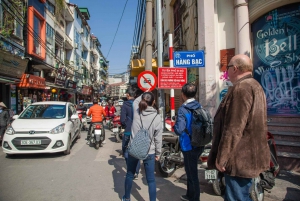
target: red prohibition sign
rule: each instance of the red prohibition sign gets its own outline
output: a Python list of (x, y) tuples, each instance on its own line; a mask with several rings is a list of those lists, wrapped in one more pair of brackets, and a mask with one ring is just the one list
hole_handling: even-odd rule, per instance
[(157, 84), (157, 78), (155, 74), (153, 72), (149, 71), (145, 71), (141, 73), (140, 73), (137, 80), (138, 86), (141, 90), (146, 91), (151, 91), (155, 89)]

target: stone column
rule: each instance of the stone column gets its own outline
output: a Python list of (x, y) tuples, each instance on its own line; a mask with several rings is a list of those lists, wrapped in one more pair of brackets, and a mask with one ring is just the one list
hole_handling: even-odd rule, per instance
[(199, 68), (199, 84), (198, 88), (199, 92), (199, 101), (202, 105), (202, 106), (206, 108), (210, 111), (213, 116), (217, 108), (217, 96), (216, 73), (219, 68), (218, 62), (215, 60), (218, 54), (217, 47), (218, 40), (216, 36), (216, 27), (217, 17), (215, 9), (215, 1), (211, 0), (197, 0), (198, 14), (198, 50), (204, 50), (205, 54), (205, 68)]
[(249, 56), (249, 58), (251, 53), (250, 34), (249, 15), (248, 4), (248, 0), (234, 0), (235, 19), (236, 45), (236, 54), (244, 54)]

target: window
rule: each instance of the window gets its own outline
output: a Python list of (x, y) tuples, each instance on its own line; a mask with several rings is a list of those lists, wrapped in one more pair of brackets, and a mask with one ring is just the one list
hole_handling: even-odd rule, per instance
[(29, 6), (28, 9), (28, 53), (40, 58), (40, 59), (44, 60), (46, 56), (45, 46), (46, 42), (46, 23), (45, 19), (33, 6)]
[(46, 36), (47, 44), (49, 44), (53, 46), (54, 42), (54, 30), (47, 22), (46, 24)]
[(23, 10), (23, 4), (16, 4), (12, 2), (2, 1), (2, 3), (0, 5), (0, 25), (1, 29), (5, 31), (7, 35), (13, 34), (18, 37), (18, 38), (23, 39), (23, 28), (22, 24), (23, 20), (23, 13), (22, 8)]
[(34, 18), (34, 35), (38, 37), (35, 37), (34, 42), (34, 51), (33, 49), (34, 53), (36, 53), (38, 55), (42, 54), (41, 53), (41, 46), (39, 42), (38, 36), (42, 35), (41, 34), (41, 23), (39, 18), (35, 15)]
[(180, 8), (180, 2), (181, 1), (177, 0), (176, 1), (174, 5), (174, 29), (178, 28), (176, 27), (180, 25), (180, 16), (181, 18), (179, 10)]
[(48, 11), (54, 15), (55, 15), (55, 6), (50, 2), (48, 1), (50, 0), (47, 0), (46, 4), (45, 2), (45, 7), (46, 7)]

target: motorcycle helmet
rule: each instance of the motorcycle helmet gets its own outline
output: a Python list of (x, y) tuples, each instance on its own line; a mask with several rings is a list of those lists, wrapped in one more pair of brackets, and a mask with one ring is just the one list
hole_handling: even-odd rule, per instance
[(81, 103), (84, 103), (84, 101), (82, 100), (78, 101)]

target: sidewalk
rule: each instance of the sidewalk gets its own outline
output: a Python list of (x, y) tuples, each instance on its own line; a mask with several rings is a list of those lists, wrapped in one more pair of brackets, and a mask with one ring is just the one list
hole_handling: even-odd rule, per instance
[[(272, 190), (271, 189), (271, 193), (269, 193), (265, 191), (265, 201), (299, 201), (300, 199), (300, 173), (296, 173), (288, 171), (281, 170), (279, 174), (276, 179), (276, 183)], [(200, 186), (201, 194), (204, 193), (211, 194), (209, 195), (214, 195), (212, 184), (209, 184), (204, 178), (204, 171), (206, 170), (200, 167), (198, 170)], [(184, 182), (186, 182), (186, 175), (184, 169), (185, 168), (180, 168), (175, 171), (173, 177), (177, 178), (177, 180)]]

